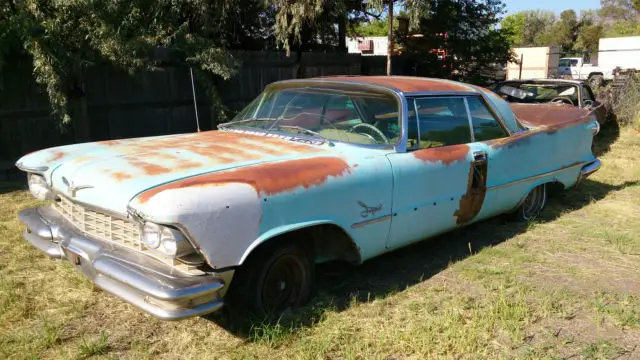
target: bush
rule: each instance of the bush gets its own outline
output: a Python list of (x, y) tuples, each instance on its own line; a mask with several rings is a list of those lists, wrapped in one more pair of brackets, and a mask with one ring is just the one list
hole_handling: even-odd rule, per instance
[(612, 120), (616, 121), (621, 125), (629, 125), (640, 130), (640, 73), (628, 72), (620, 75), (604, 89), (598, 93), (598, 98), (600, 102), (604, 103), (608, 113), (612, 118)]

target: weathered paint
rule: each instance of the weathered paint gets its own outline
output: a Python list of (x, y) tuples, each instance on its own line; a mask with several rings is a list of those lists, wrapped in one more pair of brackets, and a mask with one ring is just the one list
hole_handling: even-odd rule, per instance
[(412, 152), (413, 156), (425, 162), (441, 162), (447, 166), (454, 162), (464, 160), (469, 152), (470, 149), (468, 145), (464, 144), (462, 145), (457, 145), (444, 147), (432, 148), (427, 148)]
[[(473, 220), (481, 210), (486, 194), (487, 163), (485, 162), (479, 163), (475, 162), (470, 165), (467, 186), (467, 192), (460, 198), (459, 207), (454, 213), (457, 225), (463, 225)], [(474, 184), (474, 174), (476, 177), (477, 184)]]
[(533, 126), (549, 126), (560, 127), (581, 121), (588, 121), (590, 114), (589, 110), (567, 105), (543, 104), (519, 104), (515, 103), (510, 106), (515, 115), (520, 121)]
[[(36, 152), (21, 159), (28, 166), (50, 166), (46, 174), (58, 190), (66, 190), (60, 177), (64, 176), (78, 185), (91, 184), (93, 188), (78, 190), (76, 200), (124, 214), (128, 204), (148, 220), (164, 224), (178, 224), (194, 241), (212, 266), (220, 268), (239, 265), (253, 248), (279, 234), (310, 225), (329, 224), (341, 227), (351, 237), (364, 260), (394, 248), (510, 210), (537, 184), (554, 180), (572, 187), (582, 164), (595, 158), (590, 149), (592, 137), (587, 125), (591, 121), (561, 107), (551, 107), (544, 117), (527, 108), (521, 108), (520, 118), (536, 128), (498, 140), (407, 152), (358, 147), (336, 142), (335, 146), (305, 144), (269, 135), (217, 131), (73, 145)], [(403, 91), (474, 91), (488, 95), (470, 86), (440, 80), (385, 77), (344, 77), (333, 80), (363, 82), (397, 88)], [(478, 166), (474, 156), (477, 151), (487, 153), (487, 163), (478, 167), (484, 175), (474, 187), (473, 166)], [(517, 125), (508, 104), (499, 103), (502, 116), (506, 108), (513, 119), (510, 130)], [(491, 97), (490, 104), (502, 100)], [(66, 154), (58, 158), (56, 151)]]
[(405, 92), (442, 91), (469, 91), (472, 89), (464, 84), (438, 79), (431, 79), (415, 77), (393, 76), (331, 76), (325, 78), (338, 81), (355, 81), (396, 88)]
[(192, 188), (214, 186), (227, 183), (244, 183), (250, 185), (261, 195), (273, 195), (300, 187), (307, 188), (323, 184), (328, 178), (342, 176), (350, 172), (348, 164), (342, 159), (334, 157), (318, 157), (316, 158), (302, 159), (244, 167), (227, 171), (210, 173), (165, 184), (144, 192), (137, 196), (140, 203), (145, 203), (152, 197), (161, 192), (174, 189)]

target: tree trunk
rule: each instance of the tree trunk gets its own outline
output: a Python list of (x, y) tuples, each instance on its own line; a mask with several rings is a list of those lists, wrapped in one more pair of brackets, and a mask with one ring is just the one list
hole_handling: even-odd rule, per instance
[(387, 62), (387, 76), (391, 76), (391, 58), (393, 50), (393, 10), (394, 0), (389, 0), (388, 31), (388, 39)]
[(338, 26), (338, 35), (339, 39), (338, 48), (339, 52), (347, 52), (346, 39), (346, 30), (347, 22), (346, 13), (345, 16), (342, 16), (339, 21)]

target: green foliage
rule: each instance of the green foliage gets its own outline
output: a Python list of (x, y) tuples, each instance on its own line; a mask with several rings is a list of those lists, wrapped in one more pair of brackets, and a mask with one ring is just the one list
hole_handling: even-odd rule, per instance
[(512, 14), (504, 18), (501, 23), (501, 27), (510, 33), (509, 37), (513, 45), (517, 47), (524, 46), (546, 46), (547, 39), (543, 38), (553, 31), (551, 30), (556, 20), (555, 15), (552, 11), (536, 10), (528, 10)]
[[(354, 36), (387, 36), (388, 28), (388, 22), (385, 20), (381, 20), (375, 19), (370, 21), (358, 24), (350, 29), (349, 30), (349, 35)], [(394, 21), (394, 29), (397, 29), (398, 25), (398, 21)]]
[[(412, 54), (422, 62), (422, 68), (429, 70), (422, 75), (441, 76), (446, 74), (438, 74), (435, 70), (448, 72), (452, 70), (463, 74), (463, 78), (467, 78), (481, 69), (496, 63), (501, 64), (511, 59), (510, 43), (509, 38), (512, 34), (506, 31), (494, 27), (499, 21), (498, 17), (504, 10), (504, 5), (501, 1), (491, 0), (476, 1), (466, 0), (441, 0), (431, 2), (428, 12), (422, 15), (419, 21), (419, 30), (423, 37), (401, 37), (398, 41), (405, 49), (403, 53)], [(429, 52), (434, 49), (446, 50), (447, 56), (444, 63)], [(447, 36), (436, 35), (445, 33)]]
[(14, 1), (4, 2), (0, 7), (0, 63), (4, 52), (15, 53), (16, 49), (24, 49), (33, 60), (35, 80), (45, 88), (54, 112), (66, 123), (69, 119), (69, 100), (83, 96), (82, 74), (84, 69), (99, 61), (105, 61), (131, 72), (156, 69), (168, 61), (177, 65), (192, 66), (197, 77), (216, 101), (215, 78), (228, 79), (235, 73), (236, 63), (227, 50), (236, 46), (247, 48), (263, 46), (273, 42), (269, 12), (269, 6), (261, 0), (246, 0), (242, 1), (224, 0), (213, 2), (198, 0), (183, 2), (168, 0), (149, 1), (145, 0), (119, 1), (108, 0), (42, 1), (31, 0), (20, 2)]

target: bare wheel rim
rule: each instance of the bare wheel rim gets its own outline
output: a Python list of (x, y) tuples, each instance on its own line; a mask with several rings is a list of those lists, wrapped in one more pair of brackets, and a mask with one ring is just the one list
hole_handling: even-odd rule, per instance
[(524, 220), (529, 220), (536, 217), (544, 207), (546, 200), (546, 185), (540, 185), (535, 188), (529, 193), (522, 206), (522, 216)]
[(285, 310), (287, 308), (296, 305), (300, 297), (304, 284), (306, 273), (305, 268), (300, 259), (293, 255), (284, 255), (273, 262), (268, 271), (265, 277), (261, 292), (262, 305), (265, 311), (269, 312)]

